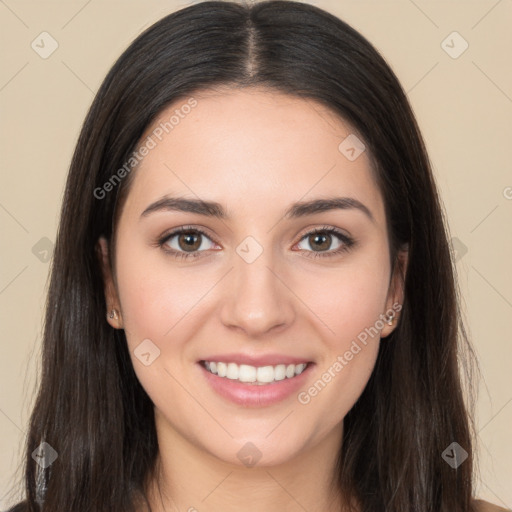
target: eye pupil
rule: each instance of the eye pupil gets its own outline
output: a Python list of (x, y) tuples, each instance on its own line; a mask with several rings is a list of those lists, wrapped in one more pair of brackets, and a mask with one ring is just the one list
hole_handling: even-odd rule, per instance
[[(188, 252), (196, 250), (200, 247), (200, 240), (199, 242), (200, 235), (188, 233), (186, 234), (181, 234), (178, 239), (178, 241), (180, 248)], [(184, 244), (181, 243), (184, 242)]]

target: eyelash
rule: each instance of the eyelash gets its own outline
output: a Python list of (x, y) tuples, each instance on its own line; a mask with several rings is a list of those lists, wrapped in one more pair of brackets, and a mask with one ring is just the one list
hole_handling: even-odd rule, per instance
[[(304, 234), (299, 241), (300, 242), (307, 237), (317, 233), (333, 235), (339, 238), (342, 244), (341, 247), (333, 251), (307, 251), (309, 258), (325, 258), (334, 257), (344, 252), (348, 252), (356, 243), (354, 239), (346, 235), (337, 229), (329, 226), (325, 226), (311, 230)], [(159, 247), (172, 257), (177, 259), (184, 260), (191, 258), (196, 258), (202, 256), (201, 253), (206, 251), (186, 252), (178, 251), (164, 247), (167, 242), (175, 236), (184, 233), (190, 234), (191, 233), (200, 234), (205, 237), (216, 243), (207, 233), (198, 227), (187, 226), (183, 226), (174, 230), (170, 233), (163, 235), (157, 242), (157, 246)]]

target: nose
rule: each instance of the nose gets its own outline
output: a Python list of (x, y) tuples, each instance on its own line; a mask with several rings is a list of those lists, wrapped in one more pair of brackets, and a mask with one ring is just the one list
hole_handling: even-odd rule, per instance
[(289, 327), (295, 318), (295, 311), (293, 301), (294, 295), (285, 284), (286, 278), (274, 270), (271, 259), (270, 251), (264, 251), (253, 263), (248, 263), (236, 253), (234, 257), (234, 269), (229, 273), (223, 304), (221, 310), (221, 320), (226, 327), (243, 332), (248, 338), (260, 338), (269, 333), (274, 334)]

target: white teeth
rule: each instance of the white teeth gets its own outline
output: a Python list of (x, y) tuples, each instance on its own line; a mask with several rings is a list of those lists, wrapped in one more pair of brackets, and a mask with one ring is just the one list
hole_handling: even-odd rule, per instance
[(274, 370), (274, 380), (278, 381), (283, 380), (285, 379), (286, 375), (286, 365), (282, 364), (281, 365), (277, 365)]
[(286, 367), (286, 371), (285, 373), (287, 378), (291, 378), (294, 377), (295, 373), (295, 365), (294, 365), (291, 364)]
[(236, 364), (232, 363), (228, 363), (227, 368), (226, 377), (234, 380), (238, 379), (238, 373), (239, 375), (238, 367)]
[[(237, 374), (238, 372), (237, 378), (242, 382), (255, 382), (257, 379), (257, 370), (255, 367), (247, 365), (239, 365)], [(232, 363), (236, 368), (236, 364)]]
[(222, 377), (226, 377), (227, 373), (227, 366), (225, 363), (221, 362), (217, 363), (217, 372), (218, 376)]
[(254, 383), (257, 385), (262, 385), (282, 380), (286, 378), (291, 378), (302, 373), (308, 364), (304, 363), (296, 365), (292, 364), (287, 365), (281, 364), (274, 366), (267, 366), (257, 367), (243, 364), (237, 365), (236, 363), (214, 362), (204, 361), (205, 368), (212, 373), (222, 377), (246, 383)]

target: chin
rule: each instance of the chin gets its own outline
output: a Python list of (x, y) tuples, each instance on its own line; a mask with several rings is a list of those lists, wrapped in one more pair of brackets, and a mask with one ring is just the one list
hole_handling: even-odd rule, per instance
[(242, 468), (271, 467), (285, 464), (293, 460), (302, 449), (302, 447), (291, 445), (283, 446), (281, 440), (270, 441), (263, 436), (261, 439), (255, 436), (250, 440), (246, 438), (240, 441), (234, 441), (228, 445), (234, 447), (228, 451), (222, 450), (221, 452), (215, 451), (213, 455), (227, 463), (236, 465)]

